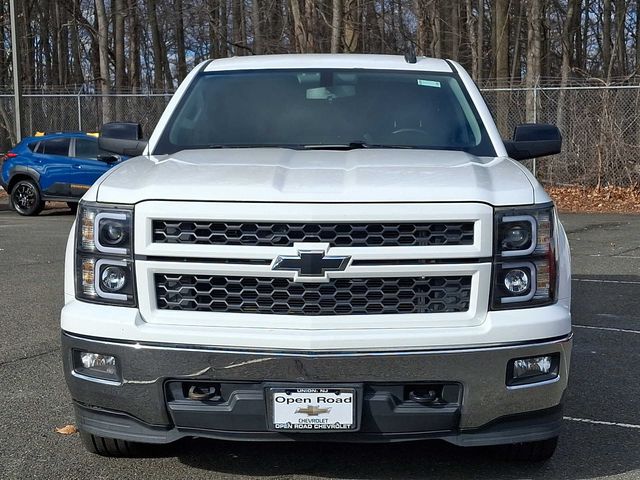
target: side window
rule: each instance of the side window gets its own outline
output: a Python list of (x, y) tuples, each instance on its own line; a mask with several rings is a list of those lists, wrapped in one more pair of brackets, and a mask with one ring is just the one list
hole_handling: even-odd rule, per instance
[(38, 152), (47, 155), (54, 155), (69, 156), (69, 148), (70, 140), (67, 138), (57, 138), (41, 142)]
[(34, 153), (41, 153), (41, 146), (40, 142), (33, 142), (28, 145), (29, 150), (30, 150)]
[(91, 159), (96, 160), (98, 155), (98, 145), (97, 141), (87, 139), (77, 138), (75, 142), (75, 157), (85, 159)]

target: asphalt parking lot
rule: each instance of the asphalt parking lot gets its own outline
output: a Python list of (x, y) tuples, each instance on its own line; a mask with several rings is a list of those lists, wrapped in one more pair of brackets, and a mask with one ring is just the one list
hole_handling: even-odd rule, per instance
[(570, 384), (565, 411), (566, 419), (560, 445), (553, 459), (545, 464), (509, 464), (492, 459), (484, 449), (466, 450), (437, 441), (387, 445), (297, 444), (234, 443), (206, 440), (186, 440), (170, 446), (155, 449), (144, 459), (107, 459), (85, 453), (77, 435), (65, 436), (54, 433), (55, 428), (73, 422), (71, 403), (64, 382), (60, 361), (58, 317), (62, 303), (64, 246), (73, 218), (66, 210), (48, 210), (39, 217), (25, 218), (8, 211), (0, 211), (0, 415), (0, 478), (174, 478), (183, 479), (214, 478), (360, 479), (477, 478), (506, 479), (535, 478), (547, 479), (640, 478), (640, 385), (638, 369), (640, 362), (640, 216), (600, 215), (562, 215), (573, 249), (574, 328), (575, 340)]

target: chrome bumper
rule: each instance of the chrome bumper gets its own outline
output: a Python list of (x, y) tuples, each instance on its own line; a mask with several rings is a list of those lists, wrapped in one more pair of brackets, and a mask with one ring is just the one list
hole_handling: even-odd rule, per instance
[[(296, 384), (308, 383), (407, 384), (422, 382), (455, 382), (462, 385), (462, 400), (458, 410), (456, 430), (462, 432), (483, 427), (503, 417), (550, 409), (560, 405), (567, 385), (572, 341), (572, 336), (532, 343), (468, 349), (388, 353), (322, 353), (245, 352), (163, 345), (144, 345), (86, 338), (63, 333), (62, 338), (65, 374), (72, 397), (77, 404), (127, 414), (149, 425), (171, 427), (173, 422), (166, 405), (165, 380), (206, 380), (224, 383), (245, 383), (282, 382)], [(506, 386), (506, 365), (512, 358), (561, 353), (558, 379), (515, 388)], [(109, 385), (74, 375), (71, 356), (73, 349), (102, 353), (116, 356), (121, 367), (122, 381), (121, 385)]]

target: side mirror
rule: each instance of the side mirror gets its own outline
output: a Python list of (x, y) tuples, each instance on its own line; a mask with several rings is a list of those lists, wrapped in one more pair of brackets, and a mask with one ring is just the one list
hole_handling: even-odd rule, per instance
[(121, 160), (121, 156), (116, 154), (101, 154), (103, 155), (98, 155), (97, 159), (100, 161), (110, 164), (120, 162)]
[(508, 155), (515, 160), (523, 160), (546, 156), (560, 153), (562, 145), (562, 137), (558, 128), (554, 125), (542, 124), (522, 124), (515, 127), (513, 140), (504, 142)]
[(142, 137), (142, 128), (140, 124), (131, 122), (111, 122), (103, 125), (98, 140), (99, 148), (116, 154), (128, 156), (136, 156), (141, 155), (146, 147), (147, 143)]

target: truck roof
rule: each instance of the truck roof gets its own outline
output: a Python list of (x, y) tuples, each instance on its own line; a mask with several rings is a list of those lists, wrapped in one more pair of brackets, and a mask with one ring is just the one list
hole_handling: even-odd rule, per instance
[(444, 60), (425, 57), (417, 57), (417, 63), (408, 63), (402, 55), (356, 54), (279, 54), (277, 55), (257, 55), (226, 58), (213, 60), (205, 67), (204, 72), (236, 70), (279, 69), (302, 69), (306, 68), (313, 69), (329, 68), (360, 69), (404, 70), (438, 72), (452, 73), (450, 65)]

